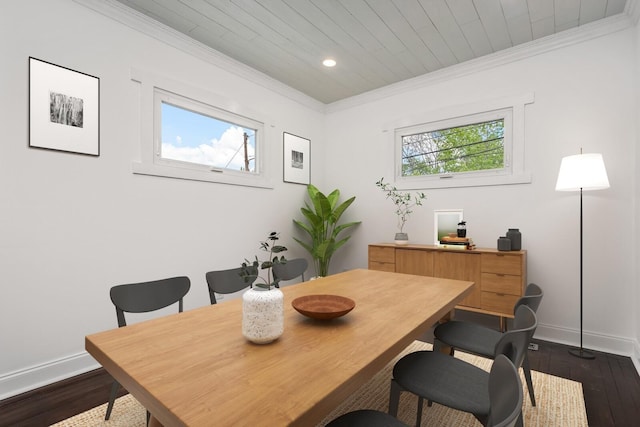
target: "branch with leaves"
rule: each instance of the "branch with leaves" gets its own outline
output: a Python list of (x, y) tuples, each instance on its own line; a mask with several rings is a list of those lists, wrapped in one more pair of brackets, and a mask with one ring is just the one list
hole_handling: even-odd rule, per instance
[(376, 182), (376, 186), (386, 193), (386, 198), (391, 199), (396, 207), (396, 214), (398, 217), (398, 222), (399, 232), (403, 233), (404, 226), (410, 215), (413, 211), (411, 210), (416, 206), (421, 206), (423, 201), (427, 196), (421, 192), (417, 192), (413, 195), (409, 192), (404, 192), (400, 191), (389, 183), (384, 183), (384, 177)]

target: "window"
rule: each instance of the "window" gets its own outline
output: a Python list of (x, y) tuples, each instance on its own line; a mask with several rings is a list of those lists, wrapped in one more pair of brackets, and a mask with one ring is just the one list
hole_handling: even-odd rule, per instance
[[(491, 170), (502, 170), (508, 162), (505, 162), (505, 119), (511, 119), (507, 111), (497, 117), (482, 121), (477, 117), (465, 118), (464, 122), (471, 122), (450, 127), (431, 130), (426, 127), (415, 132), (400, 132), (402, 152), (402, 176), (440, 175), (445, 174)], [(507, 120), (509, 126), (511, 120)]]
[(256, 173), (256, 141), (261, 138), (262, 124), (225, 111), (172, 94), (156, 90), (156, 99), (159, 109), (159, 115), (155, 118), (157, 137), (156, 161), (161, 164), (173, 165), (180, 167), (192, 167), (197, 165), (204, 169), (219, 171), (223, 170)]
[(140, 84), (141, 120), (141, 142), (140, 161), (133, 163), (133, 172), (139, 174), (267, 188), (271, 188), (263, 157), (267, 138), (265, 122), (254, 113), (242, 108), (235, 102), (210, 93), (203, 89), (166, 79), (151, 73), (133, 69), (132, 79)]
[(524, 105), (533, 102), (532, 94), (512, 100), (502, 100), (440, 110), (419, 118), (406, 118), (404, 122), (421, 120), (421, 124), (394, 128), (394, 144), (396, 151), (396, 185), (400, 188), (435, 188), (509, 184), (530, 182), (530, 176), (524, 172)]

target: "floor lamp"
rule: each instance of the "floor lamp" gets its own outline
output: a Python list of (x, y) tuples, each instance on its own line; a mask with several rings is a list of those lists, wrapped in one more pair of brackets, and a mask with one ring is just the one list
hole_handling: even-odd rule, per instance
[(574, 356), (586, 359), (594, 359), (595, 355), (591, 352), (583, 348), (583, 210), (582, 195), (583, 191), (597, 190), (609, 188), (609, 183), (602, 155), (593, 153), (589, 154), (581, 154), (564, 157), (561, 162), (560, 168), (556, 185), (556, 191), (580, 191), (580, 347), (568, 351)]

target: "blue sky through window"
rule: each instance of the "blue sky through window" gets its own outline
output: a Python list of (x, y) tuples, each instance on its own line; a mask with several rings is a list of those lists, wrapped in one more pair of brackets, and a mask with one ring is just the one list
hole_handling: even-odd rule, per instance
[(161, 119), (161, 157), (166, 159), (183, 161), (215, 167), (236, 170), (245, 170), (244, 133), (248, 135), (247, 148), (249, 163), (249, 171), (255, 172), (255, 130), (246, 128), (241, 126), (162, 102)]

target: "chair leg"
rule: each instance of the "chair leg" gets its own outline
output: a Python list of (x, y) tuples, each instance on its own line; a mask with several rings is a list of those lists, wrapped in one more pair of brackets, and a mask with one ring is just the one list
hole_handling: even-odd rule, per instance
[(424, 399), (420, 396), (416, 396), (418, 397), (417, 411), (416, 422), (416, 427), (420, 427), (421, 425), (421, 420), (423, 409), (423, 403)]
[(455, 348), (447, 344), (442, 343), (440, 340), (435, 339), (434, 342), (433, 346), (433, 350), (434, 352), (438, 352), (452, 356), (454, 355), (455, 349)]
[(391, 381), (390, 391), (389, 404), (389, 409), (388, 413), (393, 416), (397, 418), (398, 408), (399, 404), (400, 394), (402, 390), (401, 386), (393, 378)]
[(528, 358), (528, 353), (525, 354), (522, 365), (526, 381), (530, 399), (533, 407), (536, 407), (536, 402), (534, 392), (531, 375), (530, 366)]
[(119, 390), (120, 384), (116, 381), (114, 381), (111, 390), (108, 404), (105, 417), (105, 421), (109, 420), (117, 394)]

